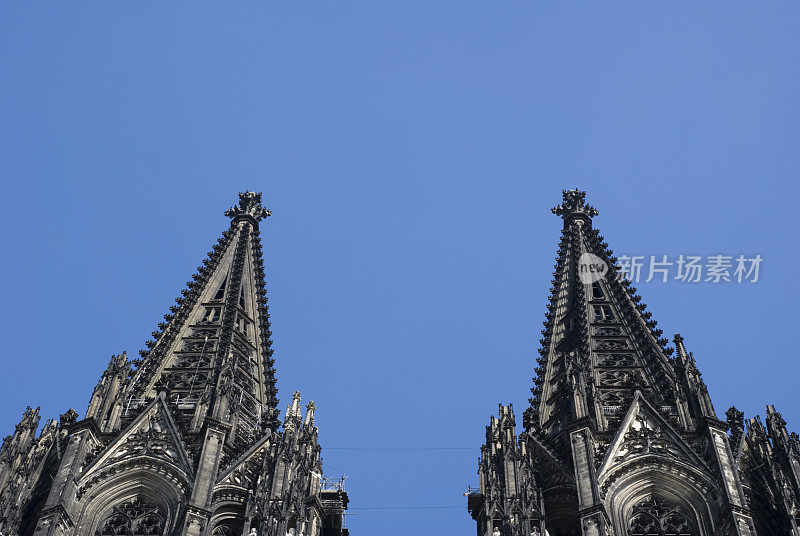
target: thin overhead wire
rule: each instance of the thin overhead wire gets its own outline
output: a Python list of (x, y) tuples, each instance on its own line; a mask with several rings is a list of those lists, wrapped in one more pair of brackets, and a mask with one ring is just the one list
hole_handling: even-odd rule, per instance
[(466, 451), (474, 451), (479, 449), (475, 447), (323, 447), (323, 450), (335, 450), (358, 451), (457, 451), (461, 450)]
[(361, 507), (355, 508), (353, 512), (347, 512), (348, 514), (355, 513), (360, 510), (401, 510), (424, 509), (463, 509), (467, 507), (462, 505), (463, 506), (406, 506), (384, 507)]

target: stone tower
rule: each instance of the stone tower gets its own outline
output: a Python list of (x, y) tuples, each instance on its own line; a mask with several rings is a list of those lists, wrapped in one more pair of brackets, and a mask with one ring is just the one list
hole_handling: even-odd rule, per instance
[[(468, 510), (477, 523), (477, 536), (503, 535), (598, 536), (799, 536), (800, 446), (797, 434), (788, 434), (782, 417), (769, 405), (766, 428), (757, 416), (745, 426), (743, 414), (731, 407), (724, 422), (718, 418), (693, 357), (678, 334), (674, 337), (675, 348), (670, 348), (634, 287), (621, 276), (612, 252), (591, 221), (599, 212), (585, 203), (584, 191), (563, 191), (563, 202), (552, 210), (564, 221), (529, 408), (523, 414), (522, 432), (516, 436), (513, 408), (500, 406), (499, 420), (492, 417), (479, 462), (480, 489), (468, 494)], [(592, 262), (601, 269), (594, 278), (588, 271)]]
[(332, 486), (323, 476), (312, 401), (303, 412), (299, 393), (294, 394), (281, 427), (280, 423), (259, 224), (270, 212), (261, 206), (261, 193), (240, 193), (238, 205), (225, 212), (232, 221), (157, 328), (139, 359), (129, 359), (125, 353), (113, 357), (94, 390), (84, 419), (71, 409), (57, 422), (49, 421), (38, 436), (39, 412), (28, 408), (13, 435), (6, 438), (0, 451), (0, 531), (6, 536), (115, 536), (217, 536), (347, 535), (342, 522), (348, 499), (341, 484)]

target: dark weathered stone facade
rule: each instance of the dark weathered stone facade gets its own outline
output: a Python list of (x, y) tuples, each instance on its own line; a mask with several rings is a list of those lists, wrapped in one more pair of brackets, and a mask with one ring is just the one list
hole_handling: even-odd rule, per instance
[[(477, 535), (624, 536), (800, 536), (800, 443), (774, 408), (769, 405), (766, 428), (758, 416), (745, 423), (742, 413), (731, 407), (724, 422), (718, 418), (693, 357), (678, 334), (674, 337), (675, 348), (670, 348), (633, 286), (620, 277), (613, 253), (591, 222), (597, 211), (585, 203), (584, 191), (564, 191), (563, 202), (552, 210), (564, 220), (530, 406), (523, 414), (523, 432), (516, 436), (513, 408), (501, 405), (499, 419), (492, 417), (479, 463), (480, 489), (468, 495), (468, 509), (477, 523)], [(610, 268), (605, 277), (587, 283), (579, 275), (580, 259), (586, 252), (597, 256)]]
[(6, 438), (0, 451), (0, 530), (4, 536), (121, 535), (134, 536), (181, 535), (346, 536), (342, 521), (348, 498), (341, 485), (331, 487), (323, 477), (312, 401), (302, 413), (299, 393), (294, 394), (281, 427), (279, 422), (259, 224), (270, 213), (261, 206), (261, 194), (245, 192), (227, 213), (232, 221), (153, 335), (140, 359), (129, 359), (124, 353), (113, 357), (93, 393), (84, 419), (71, 409), (57, 422), (49, 421), (38, 436), (39, 412), (28, 408), (13, 435)]

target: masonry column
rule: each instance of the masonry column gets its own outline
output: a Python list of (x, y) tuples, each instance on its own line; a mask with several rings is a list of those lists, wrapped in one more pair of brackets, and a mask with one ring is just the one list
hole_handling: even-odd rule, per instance
[(744, 492), (737, 471), (734, 466), (733, 459), (726, 431), (726, 423), (713, 419), (706, 419), (707, 431), (712, 441), (714, 455), (723, 478), (725, 491), (733, 528), (733, 534), (740, 536), (757, 536)]
[(582, 427), (571, 432), (570, 436), (575, 476), (578, 498), (578, 508), (581, 519), (582, 535), (587, 536), (612, 536), (607, 529), (606, 517), (603, 506), (599, 499), (596, 483), (594, 461), (594, 448), (592, 430), (588, 427)]
[[(100, 443), (96, 438), (99, 434), (95, 421), (91, 418), (72, 424), (71, 435), (56, 475), (45, 506), (40, 515), (34, 534), (36, 536), (60, 536), (69, 532), (74, 525), (74, 520), (71, 514), (76, 498), (76, 479), (79, 475), (88, 451)], [(72, 411), (62, 416), (62, 424), (65, 420), (73, 420), (77, 414)]]
[(185, 527), (182, 533), (185, 536), (199, 536), (207, 532), (209, 522), (211, 515), (209, 508), (211, 504), (213, 489), (223, 451), (223, 445), (230, 426), (224, 423), (208, 418), (206, 422), (206, 430), (192, 493), (187, 510)]

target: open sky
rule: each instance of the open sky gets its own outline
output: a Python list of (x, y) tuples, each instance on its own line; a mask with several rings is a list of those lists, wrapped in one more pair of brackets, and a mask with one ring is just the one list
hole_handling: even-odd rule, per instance
[(0, 392), (0, 434), (10, 433), (28, 403), (54, 419), (71, 407), (83, 414), (92, 389), (112, 353), (136, 353), (227, 224), (223, 213), (243, 188), (261, 191), (274, 214), (262, 228), (282, 408), (296, 389), (317, 402), (325, 473), (348, 476), (351, 535), (473, 534), (462, 493), (477, 482), (476, 462), (488, 420), (499, 402), (513, 402), (520, 418), (527, 401), (561, 221), (550, 213), (563, 188), (582, 187), (601, 214), (594, 221), (618, 255), (762, 255), (758, 283), (642, 283), (637, 286), (668, 337), (679, 330), (695, 355), (720, 415), (733, 403), (750, 416), (775, 403), (794, 431), (800, 430), (797, 333), (800, 267), (797, 228), (800, 163), (800, 2), (655, 2), (446, 2), (365, 2), (4, 2), (0, 7), (0, 218), (4, 254), (0, 269), (3, 290)]

